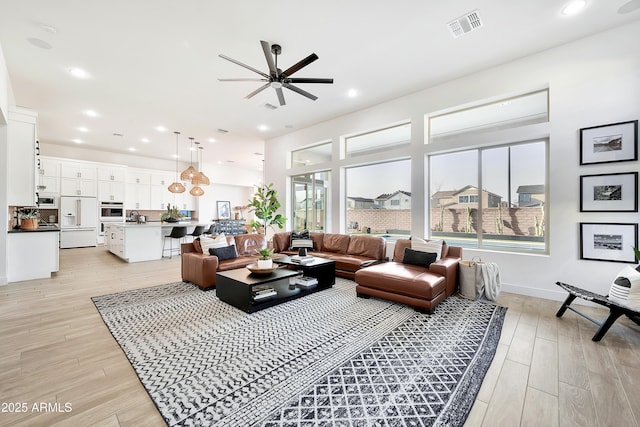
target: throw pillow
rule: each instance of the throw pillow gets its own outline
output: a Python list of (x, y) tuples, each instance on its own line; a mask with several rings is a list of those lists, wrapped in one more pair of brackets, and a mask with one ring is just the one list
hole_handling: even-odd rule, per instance
[(210, 248), (219, 248), (228, 246), (229, 244), (224, 233), (222, 233), (214, 238), (209, 238), (205, 237), (201, 238), (200, 242), (202, 249), (202, 253), (208, 253)]
[(429, 268), (430, 264), (436, 261), (437, 254), (433, 252), (426, 252), (410, 249), (412, 248), (405, 248), (404, 254), (402, 262), (405, 264), (410, 264), (419, 266)]
[(291, 235), (290, 250), (296, 250), (302, 248), (313, 249), (313, 241), (308, 230), (304, 230), (299, 232), (292, 232)]
[(411, 249), (419, 251), (432, 253), (436, 253), (436, 261), (440, 259), (443, 245), (443, 239), (436, 239), (428, 241), (414, 236), (412, 236), (411, 241)]
[(627, 306), (634, 310), (640, 310), (640, 273), (634, 267), (626, 266), (617, 276), (610, 288), (609, 297), (610, 300), (619, 304)]
[(235, 245), (224, 246), (226, 247), (214, 248), (209, 248), (209, 254), (217, 256), (219, 261), (230, 259), (234, 259), (238, 257)]
[(200, 238), (195, 238), (193, 242), (194, 247), (197, 252), (203, 253), (202, 247), (200, 242)]

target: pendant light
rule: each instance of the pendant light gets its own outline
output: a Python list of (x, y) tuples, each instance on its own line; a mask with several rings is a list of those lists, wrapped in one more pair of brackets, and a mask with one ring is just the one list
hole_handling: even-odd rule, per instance
[(198, 171), (194, 168), (192, 164), (193, 142), (194, 138), (190, 137), (191, 142), (190, 153), (190, 163), (189, 167), (182, 172), (179, 178), (183, 181), (191, 181), (198, 173)]
[[(192, 179), (192, 184), (195, 185), (202, 185), (206, 186), (210, 185), (210, 181), (208, 177), (201, 171)], [(201, 157), (202, 152), (199, 150), (203, 150), (205, 148), (199, 146), (200, 143), (196, 141), (195, 143), (198, 150), (197, 156), (199, 167), (202, 168), (202, 155)]]
[(184, 186), (178, 180), (178, 137), (180, 134), (180, 132), (176, 131), (174, 133), (176, 136), (176, 156), (175, 154), (176, 162), (175, 173), (176, 177), (174, 182), (173, 183), (169, 185), (168, 190), (172, 193), (182, 193), (186, 190)]

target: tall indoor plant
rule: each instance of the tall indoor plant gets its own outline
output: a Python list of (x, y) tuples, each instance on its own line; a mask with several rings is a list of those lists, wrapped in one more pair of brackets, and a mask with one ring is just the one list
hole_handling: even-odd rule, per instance
[(263, 226), (265, 235), (267, 230), (267, 226), (278, 226), (281, 230), (285, 226), (286, 218), (277, 212), (281, 205), (278, 200), (277, 196), (277, 192), (273, 187), (273, 182), (265, 186), (259, 187), (251, 200), (249, 200), (248, 207), (250, 212), (254, 212), (255, 217), (259, 219)]

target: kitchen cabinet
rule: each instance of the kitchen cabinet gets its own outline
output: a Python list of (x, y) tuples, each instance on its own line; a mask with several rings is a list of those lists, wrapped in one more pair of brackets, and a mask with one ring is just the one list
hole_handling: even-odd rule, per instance
[(150, 202), (150, 209), (155, 210), (166, 210), (168, 203), (174, 204), (174, 193), (169, 192), (168, 188), (175, 178), (173, 174), (166, 172), (159, 172), (155, 173), (151, 173)]
[(163, 228), (161, 226), (145, 225), (125, 225), (109, 224), (105, 226), (105, 245), (110, 252), (128, 262), (136, 262), (154, 260), (160, 259), (162, 255), (161, 237)]
[(60, 195), (60, 163), (61, 162), (41, 157), (38, 159), (37, 180), (37, 191), (40, 193), (47, 193), (56, 195)]
[(151, 185), (151, 175), (148, 171), (137, 169), (128, 169), (126, 173), (126, 184), (132, 184)]
[(120, 182), (104, 181), (100, 180), (102, 181), (98, 181), (98, 200), (102, 202), (125, 202), (125, 186), (124, 182)]
[(7, 205), (22, 206), (36, 206), (36, 172), (37, 152), (36, 148), (37, 134), (37, 112), (23, 108), (16, 107), (8, 110), (7, 131), (7, 176), (11, 183), (7, 188)]
[(70, 162), (62, 162), (61, 167), (60, 192), (62, 196), (86, 196), (97, 197), (97, 168), (95, 165)]
[(59, 231), (30, 231), (28, 232), (9, 232), (7, 235), (7, 278), (9, 282), (28, 280), (51, 278), (51, 273), (59, 271)]
[(101, 181), (117, 182), (124, 183), (126, 174), (126, 168), (122, 167), (114, 166), (98, 166), (98, 180)]
[(147, 210), (151, 209), (150, 202), (150, 185), (146, 184), (126, 184), (125, 201), (125, 209), (130, 210)]

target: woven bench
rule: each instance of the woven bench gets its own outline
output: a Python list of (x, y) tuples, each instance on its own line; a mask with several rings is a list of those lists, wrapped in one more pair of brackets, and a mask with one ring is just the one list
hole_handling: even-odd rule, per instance
[[(611, 301), (605, 296), (592, 292), (561, 282), (555, 283), (569, 293), (567, 298), (556, 314), (557, 317), (561, 317), (567, 309), (572, 311), (599, 326), (599, 328), (591, 340), (595, 341), (600, 341), (615, 322), (620, 316), (625, 315), (635, 323), (640, 325), (640, 312)], [(607, 307), (610, 311), (609, 315), (604, 322), (600, 322), (590, 317), (570, 306), (570, 305), (577, 297)]]

